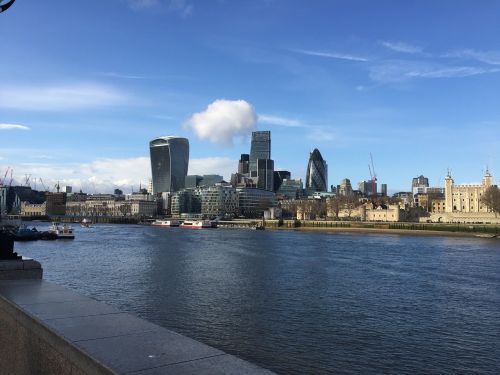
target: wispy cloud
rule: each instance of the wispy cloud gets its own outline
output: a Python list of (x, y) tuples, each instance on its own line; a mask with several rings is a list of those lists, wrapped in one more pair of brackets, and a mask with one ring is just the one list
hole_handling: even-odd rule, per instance
[(126, 74), (119, 73), (113, 72), (102, 72), (104, 73), (99, 73), (99, 75), (107, 77), (117, 78), (128, 79), (138, 79), (136, 80), (143, 79), (149, 79), (150, 77), (138, 75)]
[(443, 56), (446, 57), (450, 57), (475, 60), (481, 62), (492, 65), (500, 65), (500, 51), (479, 51), (472, 49), (463, 49), (461, 50), (456, 50), (448, 53)]
[(450, 66), (438, 63), (433, 63), (418, 61), (396, 60), (391, 60), (374, 65), (370, 67), (369, 75), (372, 80), (379, 83), (393, 83), (402, 82), (418, 78), (436, 79), (443, 78), (458, 78), (499, 72), (500, 68), (489, 68), (470, 66)]
[(0, 123), (0, 130), (30, 130), (30, 128), (28, 126), (16, 124), (12, 124)]
[(353, 55), (341, 53), (325, 51), (318, 51), (298, 49), (291, 49), (292, 52), (308, 55), (313, 56), (329, 58), (336, 59), (353, 61), (362, 62), (366, 62), (370, 59), (363, 57)]
[(410, 77), (433, 78), (446, 78), (465, 77), (477, 75), (482, 74), (499, 72), (500, 69), (485, 69), (477, 67), (465, 66), (455, 66), (451, 67), (432, 68), (406, 72), (406, 76)]
[(423, 51), (422, 47), (417, 46), (402, 42), (381, 41), (380, 44), (390, 50), (402, 53), (415, 54), (420, 53)]
[(128, 3), (131, 8), (136, 10), (153, 8), (158, 7), (163, 7), (170, 11), (179, 13), (183, 17), (191, 15), (193, 11), (193, 6), (190, 0), (128, 0)]
[(258, 120), (260, 123), (273, 125), (277, 125), (287, 127), (303, 127), (305, 126), (301, 121), (294, 119), (271, 115), (263, 114), (262, 115), (258, 115)]
[(38, 86), (24, 85), (5, 85), (0, 87), (0, 108), (5, 108), (23, 110), (46, 111), (62, 111), (95, 108), (122, 105), (128, 103), (130, 98), (125, 94), (114, 87), (91, 83), (72, 83), (72, 84)]

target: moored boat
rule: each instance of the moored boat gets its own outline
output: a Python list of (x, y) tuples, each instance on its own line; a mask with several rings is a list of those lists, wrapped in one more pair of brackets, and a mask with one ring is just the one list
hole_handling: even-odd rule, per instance
[(92, 223), (91, 220), (89, 220), (85, 218), (81, 221), (81, 224), (80, 222), (81, 227), (90, 228)]
[(180, 223), (180, 227), (184, 228), (205, 229), (212, 228), (216, 228), (217, 226), (216, 222), (208, 220), (185, 220), (181, 225)]
[(73, 239), (75, 238), (74, 233), (72, 227), (66, 224), (61, 224), (53, 223), (51, 227), (49, 228), (48, 232), (56, 234), (58, 239)]
[(14, 235), (14, 240), (17, 241), (35, 241), (39, 239), (40, 239), (41, 233), (35, 228), (30, 229), (25, 225), (21, 225), (17, 230)]
[(177, 220), (156, 220), (150, 224), (154, 226), (169, 227), (178, 227), (180, 226), (180, 222)]

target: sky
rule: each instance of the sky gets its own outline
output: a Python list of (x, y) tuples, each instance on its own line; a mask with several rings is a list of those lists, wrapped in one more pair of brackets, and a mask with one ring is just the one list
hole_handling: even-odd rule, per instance
[(412, 178), (422, 174), (428, 177), (432, 186), (442, 186), (448, 169), (457, 183), (479, 183), (487, 167), (498, 181), (500, 173), (500, 1), (437, 1), (233, 0), (107, 0), (63, 1), (17, 0), (0, 18), (0, 180), (9, 166), (13, 171), (14, 182), (23, 183), (28, 174), (32, 187), (42, 188), (39, 178), (50, 189), (58, 182), (92, 193), (120, 188), (127, 192), (147, 183), (150, 173), (148, 141), (158, 136), (173, 135), (188, 137), (190, 144), (189, 174), (220, 174), (227, 178), (236, 170), (240, 153), (249, 153), (251, 131), (270, 130), (275, 169), (290, 170), (293, 178), (305, 178), (309, 153), (317, 147), (328, 164), (329, 185), (337, 185), (345, 177), (354, 185), (369, 178), (370, 152), (379, 183), (386, 183), (390, 192), (409, 191)]

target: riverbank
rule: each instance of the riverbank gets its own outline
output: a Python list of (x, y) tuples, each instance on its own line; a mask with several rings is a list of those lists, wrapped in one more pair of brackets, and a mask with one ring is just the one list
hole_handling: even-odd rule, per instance
[[(482, 237), (483, 233), (463, 232), (442, 231), (434, 230), (421, 230), (399, 229), (369, 228), (357, 228), (335, 227), (297, 227), (293, 228), (287, 227), (266, 228), (266, 229), (277, 230), (302, 231), (307, 232), (333, 232), (337, 233), (378, 234), (409, 235), (416, 236), (436, 236), (459, 237), (490, 238), (488, 237)], [(494, 239), (500, 239), (497, 237), (490, 237)]]
[(451, 224), (437, 223), (406, 223), (402, 222), (392, 223), (349, 222), (335, 221), (295, 221), (291, 220), (279, 221), (265, 221), (265, 229), (306, 231), (313, 232), (325, 232), (387, 234), (413, 235), (420, 236), (445, 236), (462, 237), (491, 238), (500, 237), (500, 226), (484, 224), (465, 224), (455, 223)]

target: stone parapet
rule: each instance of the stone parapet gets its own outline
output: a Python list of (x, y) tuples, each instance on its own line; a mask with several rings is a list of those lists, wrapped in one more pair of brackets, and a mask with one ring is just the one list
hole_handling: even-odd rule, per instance
[(0, 260), (0, 280), (10, 280), (33, 279), (41, 279), (43, 274), (43, 270), (40, 263), (30, 258), (22, 257), (22, 259), (14, 260)]
[(52, 283), (41, 280), (5, 280), (0, 282), (0, 373), (9, 375), (26, 374), (56, 374), (60, 375), (105, 374), (246, 374), (272, 374), (271, 372), (214, 348), (169, 330), (120, 311), (114, 308)]

